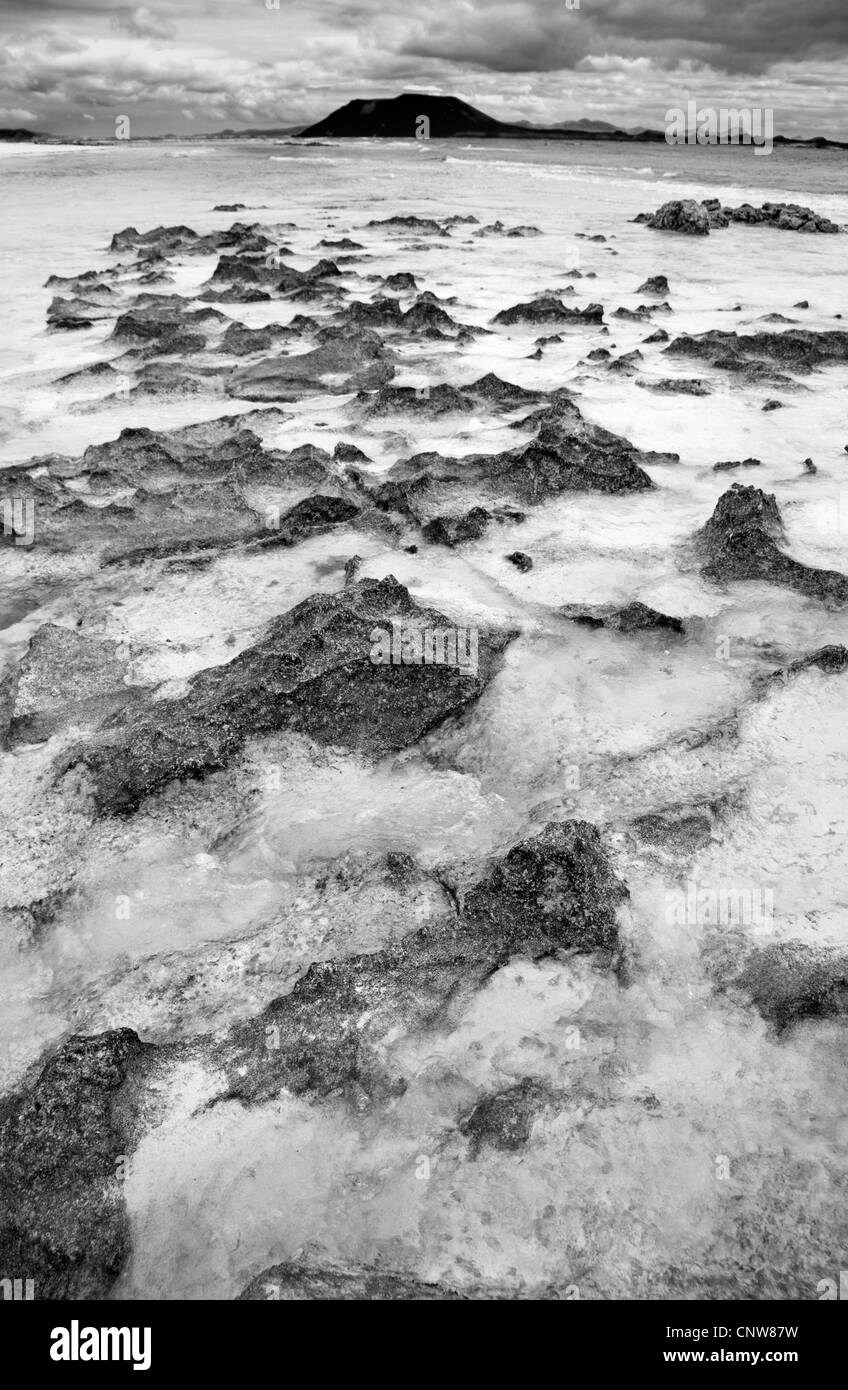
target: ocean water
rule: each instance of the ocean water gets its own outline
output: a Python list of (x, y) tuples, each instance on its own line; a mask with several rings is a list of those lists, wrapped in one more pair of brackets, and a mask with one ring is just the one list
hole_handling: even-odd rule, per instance
[[(297, 224), (284, 235), (298, 269), (315, 263), (320, 238), (349, 235), (367, 248), (362, 274), (413, 270), (422, 288), (456, 299), (455, 317), (480, 327), (513, 302), (574, 284), (573, 304), (604, 303), (610, 328), (570, 328), (535, 361), (533, 325), (478, 338), (458, 356), (433, 343), (411, 350), (395, 384), (466, 383), (491, 370), (523, 386), (572, 388), (587, 419), (681, 461), (649, 469), (658, 489), (633, 497), (568, 494), (458, 550), (422, 547), (414, 556), (344, 528), (286, 551), (227, 555), (195, 573), (102, 572), (83, 554), (57, 562), (23, 550), (0, 555), (0, 677), (48, 619), (131, 643), (135, 676), (179, 690), (187, 677), (248, 647), (268, 620), (314, 592), (339, 588), (346, 557), (361, 554), (363, 576), (392, 575), (458, 622), (511, 624), (521, 631), (494, 683), (465, 719), (376, 767), (351, 754), (316, 755), (295, 738), (253, 742), (232, 769), (145, 806), (128, 822), (101, 825), (45, 789), (58, 741), (0, 754), (1, 905), (14, 907), (71, 886), (69, 900), (37, 943), (0, 940), (0, 1041), (6, 1085), (67, 1032), (128, 1025), (153, 1042), (192, 1036), (254, 1014), (314, 959), (375, 947), (404, 926), (352, 895), (329, 919), (312, 887), (316, 871), (339, 858), (407, 849), (426, 867), (472, 862), (507, 847), (547, 817), (580, 816), (599, 824), (632, 897), (623, 927), (633, 961), (626, 989), (579, 962), (513, 963), (477, 995), (456, 1028), (398, 1040), (393, 1062), (409, 1084), (398, 1105), (366, 1114), (285, 1096), (247, 1113), (235, 1103), (204, 1109), (217, 1081), (197, 1062), (170, 1074), (126, 1185), (135, 1251), (117, 1296), (230, 1298), (268, 1264), (294, 1256), (373, 1264), (456, 1283), (580, 1286), (582, 1297), (649, 1297), (682, 1268), (694, 1290), (787, 1289), (804, 1298), (845, 1263), (844, 1144), (848, 1131), (843, 1025), (815, 1020), (778, 1037), (745, 1001), (715, 994), (706, 968), (711, 952), (727, 948), (710, 925), (669, 922), (667, 899), (686, 882), (767, 889), (774, 901), (773, 939), (848, 945), (848, 911), (840, 867), (848, 832), (848, 685), (811, 670), (760, 704), (749, 701), (752, 678), (831, 641), (848, 644), (848, 615), (768, 584), (709, 585), (687, 559), (687, 542), (734, 480), (776, 493), (794, 557), (848, 573), (848, 366), (817, 369), (792, 390), (750, 385), (641, 343), (657, 324), (671, 332), (752, 331), (772, 312), (822, 331), (848, 318), (845, 236), (806, 236), (738, 225), (695, 239), (654, 233), (631, 219), (673, 197), (798, 201), (848, 225), (844, 154), (655, 146), (282, 141), (0, 149), (4, 219), (0, 229), (0, 464), (83, 449), (132, 425), (161, 429), (254, 407), (214, 396), (130, 401), (56, 379), (115, 353), (106, 324), (73, 334), (46, 331), (47, 277), (106, 267), (114, 231), (186, 223), (201, 233), (239, 220)], [(301, 401), (268, 442), (360, 443), (379, 472), (419, 449), (461, 455), (513, 445), (517, 433), (488, 415), (418, 422), (399, 416), (377, 434), (354, 422), (343, 397)], [(567, 1090), (570, 1104), (539, 1119), (521, 1156), (489, 1151), (469, 1161), (455, 1118), (481, 1095), (530, 1076)], [(589, 632), (560, 618), (560, 605), (635, 600), (686, 619), (687, 639)], [(690, 857), (634, 839), (632, 818), (676, 804), (732, 806), (713, 838)], [(364, 224), (397, 213), (535, 225), (541, 236), (392, 239)], [(642, 351), (641, 378), (702, 376), (710, 396), (658, 395), (584, 358), (597, 347)], [(609, 319), (609, 311), (643, 302), (637, 286), (662, 272), (674, 312), (646, 324)], [(295, 305), (216, 305), (251, 327), (292, 316)], [(215, 257), (184, 260), (173, 288), (191, 294), (215, 268)], [(733, 746), (696, 739), (741, 710)], [(712, 463), (752, 456), (761, 467), (717, 475)], [(535, 567), (522, 575), (504, 559), (515, 548), (531, 553)], [(375, 285), (351, 276), (346, 287), (365, 298)], [(132, 915), (116, 920), (115, 900), (130, 896)], [(248, 212), (214, 214), (214, 204), (239, 202)]]

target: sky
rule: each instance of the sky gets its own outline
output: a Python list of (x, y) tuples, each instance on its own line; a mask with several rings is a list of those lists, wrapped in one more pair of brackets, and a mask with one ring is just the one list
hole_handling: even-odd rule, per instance
[(700, 107), (771, 109), (776, 133), (848, 139), (848, 0), (165, 0), (140, 6), (115, 0), (0, 0), (0, 126), (23, 126), (58, 135), (113, 139), (118, 119), (129, 118), (132, 137), (308, 123), (355, 97), (371, 98), (413, 91), (456, 95), (501, 119), (550, 123), (582, 117), (663, 129), (667, 110), (696, 101)]

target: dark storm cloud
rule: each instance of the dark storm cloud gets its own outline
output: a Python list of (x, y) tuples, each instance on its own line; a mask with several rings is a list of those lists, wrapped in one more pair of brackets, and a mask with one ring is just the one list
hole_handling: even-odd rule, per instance
[(463, 0), (459, 3), (434, 9), (431, 19), (420, 14), (401, 52), (508, 72), (548, 71), (573, 68), (588, 55), (651, 56), (663, 61), (692, 60), (711, 64), (717, 71), (761, 73), (780, 60), (825, 57), (848, 51), (848, 5), (845, 0), (770, 0), (684, 0), (684, 4), (660, 0), (580, 0), (580, 8), (568, 9), (564, 0), (525, 0), (510, 5), (489, 0)]
[(114, 114), (132, 113), (138, 133), (297, 123), (318, 118), (353, 97), (391, 96), (404, 89), (456, 94), (502, 118), (547, 121), (582, 115), (661, 127), (665, 109), (695, 96), (714, 105), (771, 105), (791, 132), (846, 135), (844, 94), (848, 81), (848, 1), (837, 0), (578, 0), (509, 0), (278, 0), (215, 0), (37, 0), (0, 0), (0, 124), (34, 124), (53, 131), (109, 136)]

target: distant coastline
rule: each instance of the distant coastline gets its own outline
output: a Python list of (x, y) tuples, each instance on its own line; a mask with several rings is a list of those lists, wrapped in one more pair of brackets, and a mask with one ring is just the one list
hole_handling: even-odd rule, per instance
[[(351, 101), (312, 125), (235, 129), (199, 134), (166, 134), (135, 137), (147, 143), (201, 143), (223, 141), (283, 139), (323, 140), (352, 139), (472, 139), (643, 144), (667, 144), (665, 129), (615, 127), (612, 123), (581, 118), (544, 127), (529, 122), (511, 123), (501, 121), (455, 97), (406, 92), (398, 97)], [(60, 136), (20, 128), (0, 129), (0, 142), (93, 146), (121, 143), (115, 139)], [(787, 148), (848, 150), (848, 142), (819, 135), (807, 137), (775, 135), (773, 145)]]

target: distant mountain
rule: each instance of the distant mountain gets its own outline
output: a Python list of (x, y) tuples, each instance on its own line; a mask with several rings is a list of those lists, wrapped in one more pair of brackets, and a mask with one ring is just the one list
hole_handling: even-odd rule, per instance
[(301, 132), (303, 138), (372, 137), (407, 138), (415, 136), (419, 118), (424, 115), (430, 122), (429, 135), (438, 138), (469, 134), (497, 134), (503, 124), (456, 97), (406, 93), (397, 97), (371, 100), (353, 100)]
[(10, 141), (14, 142), (33, 141), (44, 141), (47, 137), (43, 133), (34, 132), (24, 128), (0, 128), (0, 141)]
[[(405, 93), (397, 97), (350, 101), (317, 123), (300, 130), (299, 136), (305, 138), (413, 138), (420, 129), (419, 118), (425, 116), (429, 122), (428, 135), (433, 138), (467, 137), (513, 139), (623, 141), (630, 143), (656, 143), (665, 141), (665, 131), (643, 127), (619, 128), (607, 121), (579, 118), (541, 127), (528, 121), (503, 122), (455, 97), (416, 93)], [(818, 148), (848, 148), (844, 143), (819, 136), (808, 139), (775, 136), (774, 144)]]

